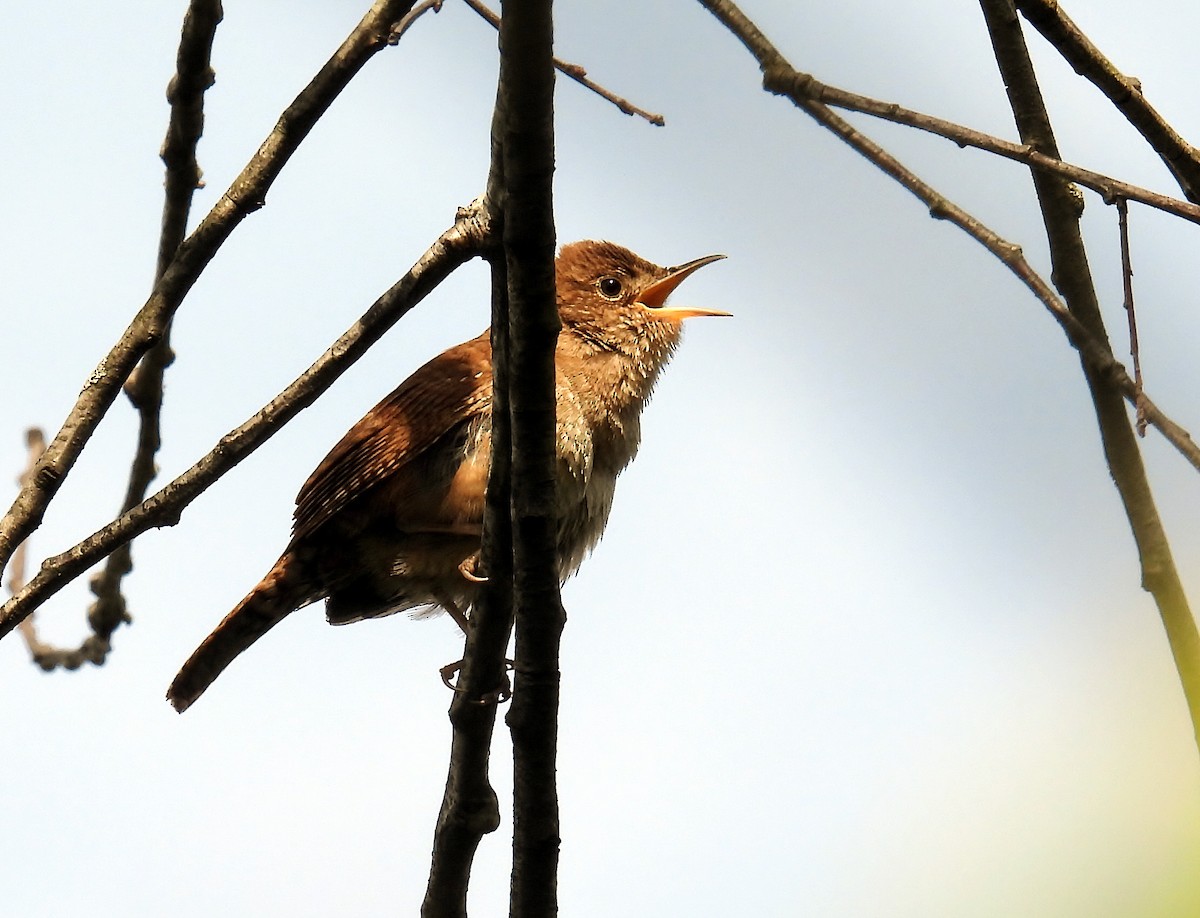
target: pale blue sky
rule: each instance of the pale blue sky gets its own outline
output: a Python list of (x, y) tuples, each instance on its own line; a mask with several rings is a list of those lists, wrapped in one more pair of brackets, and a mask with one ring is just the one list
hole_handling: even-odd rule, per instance
[[(1078, 362), (1053, 321), (998, 263), (783, 101), (762, 93), (754, 61), (696, 3), (659, 0), (634, 4), (560, 4), (558, 53), (668, 121), (653, 129), (560, 79), (556, 200), (560, 241), (609, 237), (662, 264), (723, 251), (730, 259), (695, 275), (675, 298), (735, 312), (734, 320), (694, 322), (645, 417), (643, 452), (621, 481), (606, 539), (564, 591), (561, 902), (563, 915), (818, 916), (822, 918), (1192, 915), (1200, 906), (1178, 890), (1200, 850), (1200, 768), (1169, 652), (1105, 467)], [(177, 527), (140, 540), (127, 592), (135, 626), (119, 631), (108, 666), (46, 676), (29, 665), (15, 636), (0, 642), (0, 721), (7, 736), (0, 858), (6, 913), (25, 916), (416, 914), (446, 767), (449, 698), (436, 673), (462, 649), (452, 622), (391, 619), (331, 630), (316, 607), (294, 615), (246, 654), (181, 718), (162, 699), (177, 665), (271, 564), (286, 540), (294, 492), (344, 430), (415, 367), (487, 324), (486, 272), (476, 263), (459, 272), (301, 417), (195, 504)], [(494, 34), (452, 0), (368, 66), (286, 168), (263, 208), (240, 227), (180, 310), (168, 383), (161, 481), (178, 474), (295, 377), (393, 281), (484, 185), (495, 66)], [(9, 6), (1, 36), (4, 203), (0, 480), (18, 474), (26, 425), (57, 429), (78, 389), (148, 292), (161, 202), (160, 145), (183, 2), (135, 2), (113, 9), (73, 1)], [(745, 8), (797, 66), (828, 82), (1014, 136), (975, 5), (746, 1)], [(205, 212), (366, 6), (365, 2), (228, 4), (215, 49), (197, 212)], [(1197, 431), (1197, 228), (1133, 207), (1133, 252), (1146, 384), (1163, 408)], [(1079, 1), (1068, 10), (1187, 138), (1199, 139), (1193, 11), (1162, 0), (1138, 5)], [(1017, 166), (855, 117), (941, 190), (1047, 265), (1028, 176)], [(1030, 36), (1065, 158), (1171, 193), (1167, 172), (1102, 98)], [(119, 403), (34, 538), (35, 555), (61, 550), (106, 521), (121, 497), (133, 429), (130, 409)], [(1144, 449), (1185, 582), (1200, 603), (1197, 476), (1152, 433)], [(1093, 266), (1116, 349), (1125, 351), (1115, 212), (1089, 194), (1085, 219)], [(480, 851), (471, 914), (505, 913), (510, 822)], [(39, 618), (46, 638), (77, 642), (88, 597), (80, 585), (59, 595)], [(508, 804), (507, 734), (498, 729), (494, 781)]]

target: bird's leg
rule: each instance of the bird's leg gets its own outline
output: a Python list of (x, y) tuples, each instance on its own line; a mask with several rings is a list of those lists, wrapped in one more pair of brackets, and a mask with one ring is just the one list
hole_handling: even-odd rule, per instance
[(475, 552), (460, 563), (458, 569), (461, 575), (466, 579), (474, 583), (485, 583), (489, 580), (486, 576), (480, 576), (474, 572), (478, 569), (480, 561), (480, 552)]
[(438, 597), (438, 604), (442, 606), (460, 628), (465, 635), (469, 632), (470, 624), (469, 620), (465, 614), (458, 606), (455, 602), (448, 597)]

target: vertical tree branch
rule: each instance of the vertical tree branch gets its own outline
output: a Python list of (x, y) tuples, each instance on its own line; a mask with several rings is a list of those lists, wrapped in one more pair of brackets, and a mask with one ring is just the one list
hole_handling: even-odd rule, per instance
[(422, 918), (466, 918), (466, 899), (473, 860), (483, 835), (494, 831), (500, 823), (499, 805), (489, 777), (489, 759), (497, 705), (483, 702), (494, 695), (504, 676), (504, 658), (513, 626), (513, 596), (511, 498), (511, 430), (509, 404), (509, 310), (507, 265), (502, 244), (505, 199), (503, 147), (504, 98), (498, 86), (491, 127), (491, 161), (483, 206), (492, 230), (485, 255), (491, 268), (491, 340), (493, 372), (491, 419), (491, 457), (485, 506), (481, 554), (486, 581), (478, 604), (471, 610), (471, 627), (465, 642), (456, 691), (449, 713), (452, 729), (449, 771), (435, 832), (429, 879), (421, 911)]
[(486, 579), (480, 602), (473, 608), (457, 685), (449, 713), (453, 732), (446, 788), (435, 831), (430, 873), (421, 912), (422, 918), (466, 918), (466, 899), (473, 859), (483, 836), (500, 825), (499, 804), (489, 779), (489, 759), (497, 708), (491, 701), (504, 678), (504, 658), (512, 628), (512, 539), (510, 511), (510, 461), (511, 445), (507, 393), (507, 316), (508, 312), (506, 263), (499, 245), (491, 245), (487, 254), (492, 271), (492, 314), (493, 386), (490, 471), (486, 497), (482, 557)]
[(463, 918), (471, 864), (482, 835), (495, 829), (500, 817), (486, 770), (496, 707), (486, 702), (503, 676), (503, 653), (516, 616), (517, 642), (513, 707), (508, 720), (514, 743), (514, 861), (510, 907), (512, 915), (533, 916), (557, 914), (558, 813), (555, 774), (558, 692), (558, 642), (564, 619), (558, 591), (554, 355), (559, 326), (554, 284), (552, 23), (550, 0), (516, 0), (504, 7), (500, 30), (501, 68), (492, 132), (492, 163), (486, 199), (502, 244), (491, 259), (493, 271), (492, 353), (493, 367), (492, 448), (483, 547), (486, 584), (482, 603), (474, 610), (450, 717), (454, 731), (446, 790), (435, 833), (431, 871), (422, 910), (423, 918)]
[(517, 918), (557, 915), (556, 879), (560, 840), (556, 776), (557, 721), (560, 685), (559, 644), (565, 617), (560, 598), (557, 560), (555, 348), (560, 326), (556, 302), (554, 268), (555, 233), (552, 200), (554, 162), (553, 97), (554, 84), (552, 0), (504, 0), (500, 33), (504, 174), (507, 193), (503, 236), (509, 276), (510, 406), (512, 429), (512, 503), (516, 653), (514, 695), (508, 718), (514, 749), (514, 834), (510, 915)]
[[(1143, 587), (1152, 593), (1157, 603), (1182, 683), (1198, 747), (1200, 743), (1200, 637), (1170, 552), (1170, 547), (1151, 492), (1136, 439), (1120, 390), (1083, 360), (1082, 365), (1096, 411), (1106, 460), (1126, 511), (1139, 552)], [(1080, 205), (1064, 180), (1034, 167), (1031, 171), (1050, 246), (1054, 280), (1069, 308), (1097, 342), (1108, 343), (1086, 256), (1079, 225)], [(1060, 156), (1012, 0), (981, 0), (985, 21), (1022, 141), (1050, 157)]]

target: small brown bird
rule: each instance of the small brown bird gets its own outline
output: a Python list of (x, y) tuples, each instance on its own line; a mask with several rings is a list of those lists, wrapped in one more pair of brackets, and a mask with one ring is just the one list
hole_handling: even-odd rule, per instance
[[(487, 332), (428, 361), (353, 427), (320, 464), (298, 494), (290, 545), (260, 583), (234, 608), (185, 663), (168, 690), (168, 701), (180, 712), (189, 707), (235, 657), (291, 612), (324, 597), (328, 622), (336, 625), (399, 612), (449, 612), (465, 632), (479, 585), (473, 569), (480, 550), (484, 500), (489, 467), (492, 375), (490, 338)], [(668, 295), (693, 271), (725, 256), (707, 256), (673, 268), (661, 268), (610, 242), (585, 241), (563, 246), (556, 262), (557, 302), (562, 324), (556, 350), (558, 557), (560, 578), (567, 578), (599, 540), (608, 518), (617, 475), (634, 458), (640, 439), (640, 414), (661, 371), (680, 341), (684, 318), (728, 312), (665, 305)]]

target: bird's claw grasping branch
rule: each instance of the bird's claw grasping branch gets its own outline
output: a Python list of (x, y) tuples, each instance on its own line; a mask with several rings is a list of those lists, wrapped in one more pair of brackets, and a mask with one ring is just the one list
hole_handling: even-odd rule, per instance
[[(504, 703), (512, 697), (511, 682), (507, 674), (514, 669), (514, 661), (510, 659), (505, 659), (503, 679), (501, 686), (474, 699), (467, 699), (481, 705)], [(453, 691), (461, 694), (466, 692), (455, 683), (455, 678), (460, 674), (464, 660), (459, 660), (439, 668), (439, 673), (444, 684)]]

